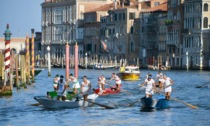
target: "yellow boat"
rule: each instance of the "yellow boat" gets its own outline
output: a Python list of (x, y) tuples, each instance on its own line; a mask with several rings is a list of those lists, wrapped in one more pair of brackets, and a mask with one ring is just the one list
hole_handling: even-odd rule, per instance
[(126, 80), (133, 81), (140, 80), (140, 73), (141, 75), (139, 68), (140, 67), (134, 66), (127, 66), (125, 67), (121, 67), (120, 70), (119, 75), (122, 80)]

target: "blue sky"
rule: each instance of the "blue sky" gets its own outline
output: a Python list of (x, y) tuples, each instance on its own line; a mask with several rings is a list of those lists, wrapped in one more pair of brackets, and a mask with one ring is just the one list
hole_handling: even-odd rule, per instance
[(9, 24), (10, 24), (10, 29), (12, 33), (12, 37), (25, 37), (27, 33), (31, 36), (31, 28), (35, 28), (35, 32), (37, 32), (41, 31), (41, 8), (40, 4), (45, 1), (43, 0), (0, 0), (0, 37), (4, 37), (4, 35), (3, 34), (6, 29), (6, 25)]

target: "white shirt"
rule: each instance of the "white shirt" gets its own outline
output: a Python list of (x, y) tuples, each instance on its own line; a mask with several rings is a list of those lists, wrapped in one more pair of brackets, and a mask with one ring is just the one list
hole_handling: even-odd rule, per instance
[(106, 79), (105, 78), (101, 78), (101, 84), (105, 84)]
[(80, 85), (78, 80), (74, 77), (71, 78), (74, 78), (69, 80), (72, 82), (73, 82), (73, 84), (72, 88), (80, 88)]
[(145, 79), (145, 81), (147, 85), (146, 86), (146, 90), (148, 91), (152, 90), (153, 84), (155, 83), (154, 79), (149, 79), (151, 80)]
[(163, 76), (163, 74), (162, 73), (158, 73), (156, 77), (157, 78), (162, 78)]
[(170, 84), (171, 86), (171, 81), (170, 83), (171, 78), (167, 77), (165, 81), (165, 87), (169, 86)]
[(89, 88), (90, 82), (91, 81), (87, 80), (87, 84), (86, 85), (83, 81), (82, 84), (83, 87), (82, 88), (82, 93), (84, 94), (88, 94), (88, 91), (90, 87)]
[(62, 84), (59, 80), (58, 84), (59, 88), (58, 86), (58, 93), (62, 93), (64, 90), (65, 86), (65, 82), (63, 80)]

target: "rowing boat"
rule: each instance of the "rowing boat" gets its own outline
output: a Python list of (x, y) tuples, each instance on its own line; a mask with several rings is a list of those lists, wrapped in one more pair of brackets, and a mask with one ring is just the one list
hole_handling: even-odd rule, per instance
[(99, 88), (97, 89), (93, 89), (94, 92), (100, 96), (102, 96), (112, 94), (116, 94), (120, 93), (120, 90), (112, 90), (111, 88), (107, 88), (104, 90), (100, 90)]
[(145, 97), (141, 98), (141, 109), (145, 109), (143, 110), (148, 109), (164, 109), (169, 108), (169, 100), (164, 99), (166, 98), (161, 97), (153, 98), (148, 98)]
[[(77, 99), (77, 100), (75, 99), (62, 101), (53, 99), (46, 96), (35, 96), (34, 99), (42, 105), (43, 105), (44, 108), (56, 109), (65, 108), (71, 108), (86, 107), (92, 106), (93, 104), (87, 101), (85, 101), (82, 99)], [(88, 96), (88, 100), (93, 102), (98, 96), (97, 94), (92, 94)]]

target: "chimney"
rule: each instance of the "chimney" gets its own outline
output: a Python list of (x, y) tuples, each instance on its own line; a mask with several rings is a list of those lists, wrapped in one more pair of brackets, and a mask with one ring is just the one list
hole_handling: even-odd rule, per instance
[(117, 9), (117, 4), (116, 0), (114, 0), (114, 10)]
[(139, 1), (138, 6), (138, 10), (139, 10), (143, 9), (141, 7), (141, 3)]
[(122, 8), (124, 8), (124, 2), (122, 2)]

